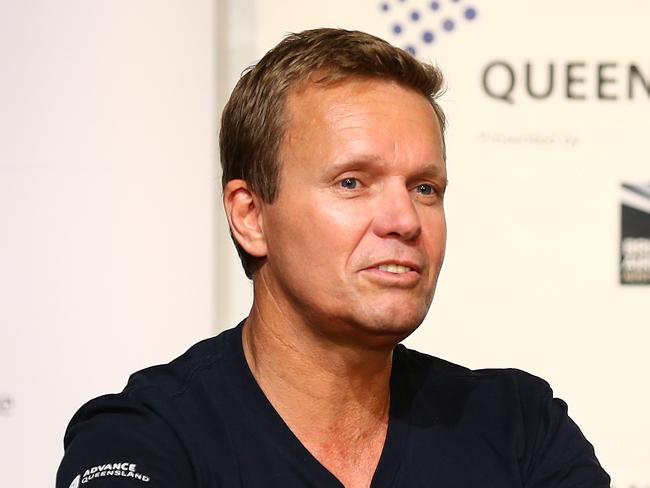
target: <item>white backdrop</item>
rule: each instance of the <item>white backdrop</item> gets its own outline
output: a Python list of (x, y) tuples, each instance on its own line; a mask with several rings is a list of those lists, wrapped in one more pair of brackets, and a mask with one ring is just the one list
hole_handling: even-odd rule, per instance
[[(410, 346), (470, 367), (518, 367), (549, 380), (556, 394), (568, 402), (570, 413), (593, 443), (616, 488), (650, 488), (650, 420), (646, 409), (650, 401), (647, 377), (650, 370), (648, 319), (650, 285), (619, 285), (620, 187), (622, 182), (650, 182), (649, 130), (650, 96), (649, 18), (650, 4), (641, 0), (605, 1), (429, 0), (329, 0), (256, 0), (254, 13), (256, 50), (253, 59), (239, 60), (243, 66), (260, 57), (287, 32), (323, 26), (366, 30), (403, 47), (413, 47), (420, 58), (436, 62), (446, 74), (449, 88), (441, 103), (449, 117), (448, 144), (449, 189), (446, 203), (449, 227), (448, 251), (434, 304), (423, 326), (407, 341)], [(549, 64), (553, 64), (554, 78), (548, 97), (535, 100), (526, 89), (526, 64), (531, 72), (531, 91), (539, 96), (547, 92)], [(249, 303), (244, 301), (229, 309), (227, 322), (234, 323), (246, 314)], [(231, 289), (249, 290), (243, 275), (233, 274)], [(632, 98), (629, 94), (630, 64), (637, 66), (643, 78), (632, 77)], [(494, 62), (502, 62), (487, 73), (489, 95), (483, 87), (484, 70)], [(498, 98), (510, 91), (510, 68), (513, 72), (511, 103)]]
[(212, 0), (162, 0), (44, 0), (37, 2), (2, 0), (0, 4), (0, 317), (0, 469), (0, 487), (53, 487), (55, 472), (63, 452), (63, 431), (74, 411), (92, 396), (122, 390), (131, 372), (155, 363), (167, 362), (196, 341), (213, 333), (215, 284), (215, 141), (216, 125), (215, 54), (215, 10)]

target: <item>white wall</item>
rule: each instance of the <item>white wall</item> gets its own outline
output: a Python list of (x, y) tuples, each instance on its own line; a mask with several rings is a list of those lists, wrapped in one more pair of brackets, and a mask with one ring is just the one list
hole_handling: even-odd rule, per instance
[[(218, 99), (219, 115), (231, 92), (244, 70), (256, 61), (258, 32), (257, 34), (258, 23), (263, 21), (258, 18), (256, 0), (220, 0), (219, 5), (219, 59), (218, 82), (219, 90)], [(221, 330), (234, 326), (248, 315), (252, 301), (252, 282), (246, 278), (230, 236), (227, 222), (221, 201), (221, 191), (219, 191), (219, 205), (216, 216), (217, 229), (218, 265), (218, 293), (216, 298), (217, 316), (217, 327)]]
[(67, 422), (78, 407), (93, 396), (122, 389), (130, 373), (151, 364), (169, 361), (197, 340), (214, 333), (214, 321), (217, 171), (216, 166), (216, 11), (213, 0), (43, 0), (36, 2), (4, 0), (0, 3), (0, 327), (0, 423), (0, 485), (19, 487), (51, 486), (62, 451), (62, 437)]

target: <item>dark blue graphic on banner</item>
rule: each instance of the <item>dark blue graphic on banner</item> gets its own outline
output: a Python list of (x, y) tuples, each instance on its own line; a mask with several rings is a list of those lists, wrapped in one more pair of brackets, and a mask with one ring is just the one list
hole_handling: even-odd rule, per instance
[(650, 284), (650, 184), (640, 184), (622, 183), (621, 232), (621, 284)]
[(380, 11), (390, 19), (390, 32), (397, 44), (414, 55), (427, 46), (442, 40), (445, 35), (454, 33), (462, 22), (474, 21), (477, 17), (477, 8), (464, 0), (436, 0), (432, 1), (404, 0), (386, 0), (379, 3)]

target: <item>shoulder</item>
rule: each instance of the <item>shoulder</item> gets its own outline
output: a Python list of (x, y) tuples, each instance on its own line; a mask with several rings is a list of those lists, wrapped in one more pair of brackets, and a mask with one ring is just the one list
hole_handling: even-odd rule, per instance
[(395, 350), (394, 361), (401, 374), (422, 379), (425, 383), (430, 382), (450, 384), (464, 384), (474, 390), (478, 389), (501, 390), (514, 396), (524, 399), (550, 393), (551, 389), (548, 383), (543, 379), (519, 369), (507, 368), (472, 369), (399, 345)]
[(455, 435), (490, 442), (491, 448), (503, 452), (505, 456), (513, 454), (525, 487), (562, 486), (609, 486), (609, 478), (598, 462), (592, 446), (569, 416), (567, 405), (563, 400), (555, 398), (548, 382), (534, 375), (518, 369), (485, 369), (473, 370), (400, 346), (396, 351), (394, 358), (409, 389), (410, 415), (420, 423), (426, 423), (426, 418), (435, 418), (440, 426)]
[(220, 362), (231, 345), (236, 328), (200, 342), (170, 363), (147, 368), (132, 374), (124, 390), (120, 393), (104, 395), (87, 402), (73, 416), (66, 430), (64, 441), (65, 454), (57, 475), (57, 487), (67, 488), (77, 475), (82, 483), (99, 477), (108, 479), (117, 486), (130, 482), (129, 478), (138, 477), (154, 481), (155, 486), (195, 486), (196, 466), (201, 463), (191, 445), (193, 437), (197, 437), (202, 430), (200, 420), (206, 392), (206, 378), (210, 378), (213, 393), (218, 384)]
[[(64, 440), (65, 454), (57, 475), (57, 487), (67, 487), (78, 476), (82, 483), (101, 477), (109, 477), (118, 487), (130, 477), (144, 481), (155, 480), (155, 485), (168, 486), (165, 481), (182, 485), (193, 486), (192, 475), (187, 455), (176, 440), (174, 432), (165, 420), (148, 407), (146, 402), (121, 394), (101, 396), (87, 403), (75, 414), (66, 431)], [(175, 464), (182, 469), (172, 471), (167, 467)]]
[(412, 395), (415, 408), (420, 403), (434, 404), (451, 412), (466, 412), (462, 420), (466, 422), (504, 419), (510, 422), (514, 419), (522, 419), (525, 412), (529, 412), (538, 408), (544, 398), (552, 398), (552, 391), (547, 381), (518, 369), (483, 369), (475, 370), (398, 345), (394, 355), (394, 363), (400, 386), (396, 385), (401, 394)]
[(173, 397), (181, 395), (194, 386), (196, 382), (200, 382), (203, 376), (211, 370), (219, 367), (220, 362), (237, 343), (237, 337), (238, 329), (229, 329), (214, 337), (203, 340), (190, 347), (185, 353), (168, 363), (149, 367), (132, 374), (124, 391), (125, 395), (132, 396), (145, 395), (152, 390), (156, 390), (165, 395)]

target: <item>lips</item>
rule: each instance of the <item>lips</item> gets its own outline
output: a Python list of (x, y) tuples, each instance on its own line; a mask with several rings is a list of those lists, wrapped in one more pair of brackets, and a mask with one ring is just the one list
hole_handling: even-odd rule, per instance
[(397, 274), (401, 274), (406, 273), (413, 270), (410, 267), (397, 264), (384, 264), (377, 267), (380, 271), (384, 271)]
[(393, 289), (397, 288), (406, 289), (411, 289), (418, 285), (422, 281), (421, 268), (413, 262), (400, 260), (385, 260), (368, 267), (362, 270), (362, 274), (367, 280), (384, 289)]
[(379, 261), (365, 269), (373, 270), (372, 269), (394, 274), (399, 275), (411, 272), (420, 273), (422, 267), (412, 261), (400, 259), (387, 260)]

